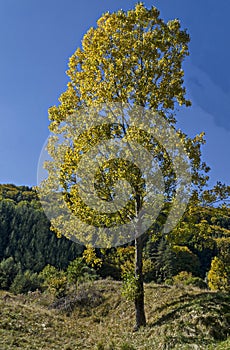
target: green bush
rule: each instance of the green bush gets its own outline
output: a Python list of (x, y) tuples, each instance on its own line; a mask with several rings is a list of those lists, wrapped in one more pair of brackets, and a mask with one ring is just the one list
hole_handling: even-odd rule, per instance
[(122, 294), (127, 300), (134, 301), (137, 295), (138, 289), (137, 279), (134, 274), (135, 273), (129, 272), (128, 272), (122, 275), (123, 284), (122, 287)]
[(0, 289), (2, 289), (9, 290), (12, 283), (17, 274), (21, 271), (21, 267), (20, 264), (16, 264), (12, 256), (8, 258), (2, 260), (0, 264)]
[(74, 260), (68, 265), (67, 272), (67, 277), (69, 282), (75, 284), (93, 280), (97, 279), (97, 275), (96, 271), (92, 268), (88, 267), (84, 261), (83, 258), (78, 258)]
[(17, 274), (12, 284), (11, 283), (10, 291), (15, 294), (22, 294), (27, 293), (30, 291), (32, 292), (38, 289), (42, 289), (42, 287), (41, 278), (39, 278), (37, 273), (31, 273), (33, 272), (27, 270), (23, 273), (21, 272)]
[[(207, 288), (207, 284), (200, 278), (198, 277), (194, 277), (191, 272), (183, 271), (180, 272), (180, 273), (175, 276), (173, 276), (172, 281), (174, 285), (189, 285), (195, 287), (197, 287), (203, 289)], [(170, 284), (169, 282), (168, 284)]]
[(164, 283), (166, 285), (173, 285), (174, 283), (173, 279), (171, 278), (169, 278), (165, 280)]
[(56, 297), (60, 298), (65, 296), (67, 292), (67, 282), (68, 282), (66, 273), (62, 270), (57, 270), (54, 266), (48, 265), (39, 273), (39, 278), (41, 278), (43, 282), (43, 286), (52, 294)]

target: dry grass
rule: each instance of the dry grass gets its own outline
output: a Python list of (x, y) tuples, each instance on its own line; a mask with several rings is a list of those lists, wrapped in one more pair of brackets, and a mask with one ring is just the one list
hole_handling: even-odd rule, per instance
[[(53, 301), (46, 295), (12, 296), (2, 291), (0, 295), (0, 349), (5, 350), (21, 349), (64, 350), (83, 350), (88, 349), (107, 350), (194, 349), (226, 350), (230, 348), (230, 343), (227, 339), (230, 322), (230, 297), (226, 294), (182, 287), (170, 287), (151, 284), (146, 285), (146, 310), (148, 325), (137, 332), (133, 332), (134, 316), (133, 304), (123, 299), (120, 290), (120, 283), (112, 281), (103, 280), (82, 286), (78, 296), (73, 301), (70, 307), (64, 308), (68, 303), (68, 299), (65, 300), (54, 309), (49, 308)], [(88, 295), (84, 299), (84, 292)], [(61, 311), (60, 308), (67, 310)]]

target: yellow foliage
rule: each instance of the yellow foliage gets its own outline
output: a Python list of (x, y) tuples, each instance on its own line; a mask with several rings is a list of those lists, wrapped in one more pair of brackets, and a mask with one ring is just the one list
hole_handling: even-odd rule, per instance
[(83, 258), (89, 266), (99, 268), (97, 267), (101, 267), (102, 263), (102, 259), (101, 259), (98, 257), (97, 256), (94, 248), (90, 246), (87, 246), (83, 253)]
[(224, 264), (221, 259), (217, 258), (219, 257), (214, 257), (211, 264), (211, 268), (208, 274), (208, 285), (211, 290), (229, 290), (230, 286), (230, 282), (228, 276), (225, 265)]

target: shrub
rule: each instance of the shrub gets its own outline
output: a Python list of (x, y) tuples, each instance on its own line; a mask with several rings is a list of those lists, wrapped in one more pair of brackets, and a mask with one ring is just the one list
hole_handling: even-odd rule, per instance
[(49, 292), (55, 296), (55, 297), (60, 298), (66, 295), (67, 289), (67, 282), (68, 282), (66, 274), (64, 271), (56, 269), (54, 266), (48, 265), (40, 272), (39, 276), (43, 281), (43, 286), (48, 289)]
[(122, 275), (123, 282), (122, 289), (122, 294), (127, 300), (134, 301), (137, 295), (138, 287), (137, 283), (138, 283), (137, 279), (134, 274), (133, 272), (128, 272)]
[(38, 289), (42, 289), (42, 287), (41, 278), (39, 278), (37, 273), (32, 273), (32, 272), (28, 270), (23, 273), (21, 273), (21, 272), (17, 274), (12, 284), (11, 283), (10, 291), (14, 293), (15, 294), (21, 294), (27, 293), (30, 291), (32, 292)]
[(92, 268), (88, 267), (84, 261), (83, 262), (83, 258), (78, 258), (74, 260), (68, 265), (67, 272), (67, 276), (69, 281), (75, 284), (97, 279), (97, 275), (96, 271)]
[(215, 256), (211, 263), (211, 268), (209, 272), (207, 277), (208, 279), (208, 285), (211, 290), (218, 290), (227, 291), (230, 289), (230, 285), (227, 270), (224, 263), (223, 262), (220, 258), (216, 257)]
[(91, 309), (100, 305), (103, 301), (103, 296), (101, 292), (97, 290), (93, 284), (83, 284), (78, 288), (77, 292), (72, 293), (60, 298), (56, 300), (51, 304), (50, 308), (59, 309), (57, 310), (65, 312), (69, 314), (77, 307), (86, 308), (90, 307), (90, 309)]
[[(203, 289), (207, 288), (207, 284), (200, 278), (198, 277), (194, 277), (191, 272), (183, 271), (180, 272), (180, 273), (175, 276), (173, 276), (172, 281), (174, 285), (189, 285)], [(171, 281), (167, 281), (169, 282)], [(167, 283), (169, 284), (171, 283)]]
[(12, 284), (14, 279), (16, 276), (21, 270), (20, 264), (16, 264), (12, 256), (8, 258), (2, 260), (0, 264), (0, 288), (2, 289), (9, 290), (11, 285)]

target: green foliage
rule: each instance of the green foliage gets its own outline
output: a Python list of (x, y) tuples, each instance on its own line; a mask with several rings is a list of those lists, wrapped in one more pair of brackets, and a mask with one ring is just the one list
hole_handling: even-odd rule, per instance
[(191, 251), (187, 246), (176, 246), (176, 245), (172, 247), (172, 249), (176, 255), (175, 264), (174, 262), (175, 270), (178, 272), (185, 270), (184, 271), (190, 272), (195, 275), (199, 275), (200, 267), (200, 262), (198, 256)]
[(136, 298), (137, 297), (139, 288), (138, 287), (138, 279), (134, 274), (133, 272), (125, 272), (122, 276), (122, 282), (123, 280), (122, 289), (122, 294), (127, 300), (134, 301)]
[(132, 345), (127, 343), (123, 343), (120, 348), (120, 350), (135, 350), (135, 347)]
[(82, 278), (84, 274), (84, 270), (86, 266), (84, 263), (82, 258), (78, 258), (68, 264), (67, 272), (68, 280), (71, 282), (76, 284), (80, 278)]
[(28, 203), (35, 203), (32, 201), (35, 201), (39, 207), (40, 207), (38, 199), (36, 192), (31, 189), (30, 187), (26, 186), (18, 186), (11, 184), (0, 184), (0, 200), (7, 199), (12, 199), (14, 203), (18, 203), (22, 201), (26, 201)]
[(68, 281), (75, 284), (75, 285), (83, 282), (91, 280), (91, 281), (97, 279), (97, 274), (95, 270), (94, 269), (87, 266), (83, 258), (77, 258), (69, 264), (67, 270), (67, 275)]
[(10, 287), (10, 291), (15, 294), (22, 294), (26, 293), (30, 291), (32, 292), (38, 289), (42, 290), (41, 278), (39, 278), (37, 273), (31, 273), (33, 272), (27, 270), (23, 273), (21, 272), (17, 274), (13, 281), (13, 282)]
[(222, 237), (224, 238), (220, 238), (216, 239), (217, 247), (217, 248), (218, 254), (217, 252), (218, 257), (222, 260), (227, 270), (229, 270), (230, 268), (230, 237)]
[(203, 207), (192, 204), (188, 209), (183, 218), (174, 230), (167, 235), (166, 239), (162, 241), (157, 237), (148, 241), (145, 250), (145, 256), (151, 260), (154, 267), (152, 271), (148, 276), (148, 280), (153, 280), (158, 282), (162, 282), (166, 279), (170, 279), (181, 271), (187, 271), (198, 277), (204, 279), (210, 269), (212, 259), (216, 256), (220, 257), (224, 263), (227, 270), (229, 270), (230, 263), (229, 244), (230, 212), (228, 208), (221, 208)]
[(59, 239), (50, 230), (50, 223), (42, 210), (36, 192), (25, 186), (4, 185), (0, 185), (0, 257), (0, 261), (12, 256), (16, 264), (20, 263), (22, 271), (30, 270), (33, 272), (40, 272), (48, 263), (62, 269), (67, 267), (69, 261), (74, 259), (81, 254), (83, 248), (75, 243), (70, 241), (65, 238)]
[(67, 282), (68, 282), (66, 274), (64, 271), (56, 269), (54, 266), (48, 265), (39, 273), (39, 279), (40, 277), (43, 281), (43, 286), (48, 289), (49, 292), (55, 296), (55, 297), (60, 298), (66, 295), (67, 289)]
[(8, 258), (2, 260), (0, 264), (0, 289), (2, 289), (9, 290), (11, 285), (13, 282), (17, 274), (21, 271), (21, 267), (19, 263), (17, 265), (15, 262), (12, 256)]
[(198, 288), (203, 289), (207, 288), (207, 284), (200, 278), (198, 277), (194, 277), (191, 272), (183, 271), (180, 272), (180, 273), (175, 276), (173, 276), (172, 281), (174, 285), (188, 285), (193, 286)]
[(166, 279), (170, 278), (174, 275), (176, 274), (175, 264), (176, 262), (176, 254), (171, 248), (169, 243), (164, 239), (162, 239), (158, 244), (156, 256), (155, 256), (153, 261), (155, 268), (155, 280), (157, 283), (161, 283)]
[(211, 268), (209, 272), (207, 277), (208, 279), (208, 285), (211, 290), (216, 290), (229, 291), (230, 289), (230, 277), (227, 270), (225, 265), (221, 259), (217, 257), (214, 257), (211, 264)]
[(135, 247), (133, 246), (129, 246), (125, 247), (121, 247), (113, 248), (107, 251), (103, 252), (103, 263), (110, 267), (112, 274), (114, 274), (116, 279), (121, 279), (122, 275), (126, 273), (133, 272), (134, 270), (134, 265)]

